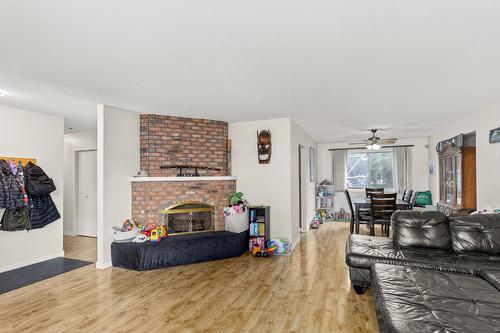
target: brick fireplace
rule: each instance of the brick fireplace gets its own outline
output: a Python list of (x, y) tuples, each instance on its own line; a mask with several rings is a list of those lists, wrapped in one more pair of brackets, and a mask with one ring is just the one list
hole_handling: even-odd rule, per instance
[[(222, 210), (228, 203), (228, 197), (236, 191), (236, 180), (228, 175), (228, 128), (227, 123), (219, 121), (176, 117), (149, 114), (141, 115), (140, 126), (140, 143), (141, 151), (140, 158), (141, 170), (148, 171), (148, 177), (137, 177), (131, 178), (132, 188), (132, 217), (138, 224), (164, 224), (164, 210), (169, 207), (186, 203), (197, 203), (214, 207), (212, 226), (214, 230), (224, 230), (224, 218)], [(161, 167), (173, 167), (186, 164), (210, 168), (199, 170), (200, 177), (176, 177), (178, 170), (174, 169), (166, 169)]]
[(137, 178), (132, 179), (132, 209), (133, 219), (138, 223), (142, 224), (153, 223), (158, 224), (164, 222), (164, 215), (162, 211), (166, 208), (179, 204), (190, 202), (197, 202), (211, 205), (215, 207), (214, 222), (214, 230), (224, 230), (224, 219), (222, 211), (223, 207), (227, 206), (229, 196), (236, 191), (236, 180), (228, 177), (200, 177), (201, 181), (192, 177), (185, 180), (173, 177), (154, 179), (156, 177), (148, 177), (151, 179)]
[(228, 176), (228, 124), (221, 121), (177, 117), (147, 114), (140, 117), (140, 158), (141, 170), (146, 170), (150, 176), (176, 176), (178, 170), (172, 169), (161, 169), (161, 167), (183, 164), (192, 164), (205, 167), (210, 167), (219, 170), (200, 170), (201, 176)]

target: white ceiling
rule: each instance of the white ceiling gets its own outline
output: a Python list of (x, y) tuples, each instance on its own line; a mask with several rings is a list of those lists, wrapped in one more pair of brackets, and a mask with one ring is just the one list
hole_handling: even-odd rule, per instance
[(368, 136), (367, 128), (388, 128), (380, 135), (406, 137), (429, 135), (437, 130), (447, 117), (477, 111), (500, 100), (500, 1), (440, 0), (377, 0), (282, 1), (202, 0), (115, 1), (107, 0), (34, 0), (30, 1), (2, 0), (0, 8), (0, 88), (11, 94), (0, 99), (0, 103), (65, 116), (69, 127), (81, 130), (95, 127), (96, 103), (103, 103), (141, 112), (219, 119), (231, 122), (291, 116), (319, 142), (357, 140)]

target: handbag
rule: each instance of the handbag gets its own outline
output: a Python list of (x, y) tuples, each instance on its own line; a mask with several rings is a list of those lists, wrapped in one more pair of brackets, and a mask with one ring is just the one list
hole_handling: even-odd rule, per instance
[(31, 224), (29, 218), (29, 211), (27, 207), (22, 207), (14, 209), (6, 209), (2, 217), (1, 222), (1, 230), (8, 231), (27, 230), (31, 230)]

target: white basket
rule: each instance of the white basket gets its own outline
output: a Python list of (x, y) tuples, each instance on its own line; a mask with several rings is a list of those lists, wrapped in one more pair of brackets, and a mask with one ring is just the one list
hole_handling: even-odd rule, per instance
[(240, 214), (225, 216), (225, 230), (230, 232), (239, 233), (246, 231), (249, 229), (249, 219), (248, 210), (241, 214)]

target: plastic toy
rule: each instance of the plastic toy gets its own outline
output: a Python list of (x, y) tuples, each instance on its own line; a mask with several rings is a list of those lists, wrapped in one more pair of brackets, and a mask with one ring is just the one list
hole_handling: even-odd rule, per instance
[(289, 244), (284, 241), (280, 239), (273, 239), (268, 242), (268, 246), (270, 247), (276, 245), (277, 247), (277, 249), (275, 251), (276, 254), (288, 254), (290, 251), (290, 244)]
[(138, 234), (133, 240), (132, 242), (137, 243), (143, 243), (149, 241), (149, 237), (143, 234)]
[(268, 246), (267, 249), (266, 249), (269, 255), (273, 255), (278, 248), (279, 247), (275, 244), (270, 242), (268, 242)]
[(145, 226), (144, 227), (141, 233), (149, 237), (150, 237), (151, 233), (151, 231), (156, 229), (158, 227), (154, 224), (149, 224)]
[(257, 245), (253, 247), (252, 251), (252, 255), (256, 257), (268, 257), (272, 255), (276, 251), (277, 247), (276, 245), (272, 247), (264, 248), (263, 248), (260, 246)]
[(150, 241), (153, 245), (154, 244), (160, 243), (162, 237), (159, 234), (158, 229), (152, 229), (150, 233)]
[(158, 232), (160, 238), (162, 238), (162, 239), (167, 237), (167, 233), (166, 229), (163, 225), (156, 228), (156, 229)]

